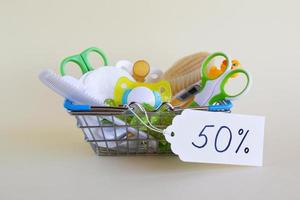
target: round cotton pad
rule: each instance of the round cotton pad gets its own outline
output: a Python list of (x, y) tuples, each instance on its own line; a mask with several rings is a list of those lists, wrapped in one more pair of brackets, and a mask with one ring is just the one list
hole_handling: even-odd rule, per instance
[(131, 80), (133, 80), (132, 76), (126, 71), (120, 68), (119, 68), (112, 66), (105, 66), (89, 72), (85, 74), (80, 78), (80, 82), (85, 86), (85, 91), (90, 94), (97, 98), (98, 100), (104, 102), (106, 98), (107, 99), (113, 99), (114, 97), (114, 88), (116, 84), (120, 77), (126, 77)]

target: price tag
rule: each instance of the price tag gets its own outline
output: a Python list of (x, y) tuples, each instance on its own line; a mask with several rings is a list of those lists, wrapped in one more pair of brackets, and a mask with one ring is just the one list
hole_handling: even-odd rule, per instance
[(165, 131), (165, 136), (167, 141), (170, 142), (173, 153), (177, 154), (182, 161), (191, 162), (229, 164), (241, 165), (258, 166), (262, 166), (263, 160), (263, 150), (264, 128), (265, 118), (260, 116), (252, 116), (226, 113), (189, 110), (184, 110), (181, 115), (176, 116), (173, 121), (171, 126), (167, 127)]

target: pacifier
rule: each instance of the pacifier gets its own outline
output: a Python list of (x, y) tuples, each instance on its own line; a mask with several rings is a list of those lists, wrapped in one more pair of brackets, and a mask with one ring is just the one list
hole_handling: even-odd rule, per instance
[[(143, 77), (144, 80), (142, 82), (152, 83), (157, 82), (161, 80), (162, 80), (163, 76), (163, 71), (159, 69), (151, 67), (151, 69), (149, 66), (149, 71), (146, 76)], [(131, 62), (127, 60), (121, 60), (116, 63), (116, 67), (120, 68), (126, 71), (132, 75), (133, 77), (135, 73), (134, 71), (134, 64)], [(143, 62), (148, 63), (145, 61), (140, 60), (138, 64), (136, 61), (135, 65), (143, 65)]]
[(146, 103), (156, 108), (160, 106), (164, 102), (170, 102), (172, 94), (171, 93), (171, 88), (169, 82), (163, 80), (153, 83), (145, 83), (145, 77), (149, 74), (150, 70), (150, 66), (147, 62), (143, 60), (138, 60), (140, 61), (135, 62), (132, 68), (133, 77), (136, 81), (132, 81), (126, 77), (121, 77), (117, 82), (114, 89), (114, 99), (117, 105), (121, 105), (128, 104), (132, 102), (142, 103)]

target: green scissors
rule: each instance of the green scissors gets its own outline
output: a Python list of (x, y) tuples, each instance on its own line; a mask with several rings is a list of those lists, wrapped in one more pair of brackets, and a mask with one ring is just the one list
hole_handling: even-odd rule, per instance
[[(199, 93), (195, 97), (194, 101), (200, 106), (205, 106), (212, 105), (223, 100), (233, 100), (246, 93), (249, 89), (251, 85), (251, 77), (249, 73), (245, 70), (240, 68), (235, 69), (231, 69), (229, 59), (224, 53), (220, 52), (216, 52), (208, 56), (203, 62), (201, 68), (201, 78), (200, 85), (201, 89)], [(208, 76), (209, 69), (210, 65), (209, 65), (212, 60), (217, 57), (221, 57), (224, 59), (225, 67), (222, 72), (218, 76), (214, 77)], [(228, 82), (235, 81), (234, 79), (238, 79), (238, 88), (235, 92), (230, 91), (228, 86), (236, 86), (228, 84)], [(231, 78), (234, 77), (242, 77), (244, 83), (241, 84), (241, 80), (237, 78)]]
[(88, 55), (92, 52), (99, 54), (104, 64), (105, 67), (106, 65), (107, 67), (108, 63), (107, 59), (104, 53), (100, 49), (95, 47), (92, 47), (85, 50), (79, 54), (71, 56), (68, 57), (63, 60), (60, 65), (60, 72), (63, 77), (66, 73), (65, 72), (65, 67), (67, 63), (72, 62), (78, 65), (80, 68), (82, 72), (82, 74), (84, 74), (88, 72), (93, 70), (93, 68), (90, 63), (88, 59)]

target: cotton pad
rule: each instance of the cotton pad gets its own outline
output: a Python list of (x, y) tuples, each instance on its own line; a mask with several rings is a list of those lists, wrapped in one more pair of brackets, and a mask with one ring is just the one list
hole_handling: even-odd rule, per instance
[(133, 81), (133, 79), (131, 75), (126, 71), (121, 68), (119, 68), (112, 66), (104, 66), (106, 67), (101, 67), (85, 74), (80, 78), (80, 82), (84, 85), (85, 89), (85, 91), (95, 97), (100, 101), (104, 102), (106, 98), (107, 99), (113, 99), (114, 97), (114, 88), (118, 80), (122, 77), (126, 77), (130, 80)]

